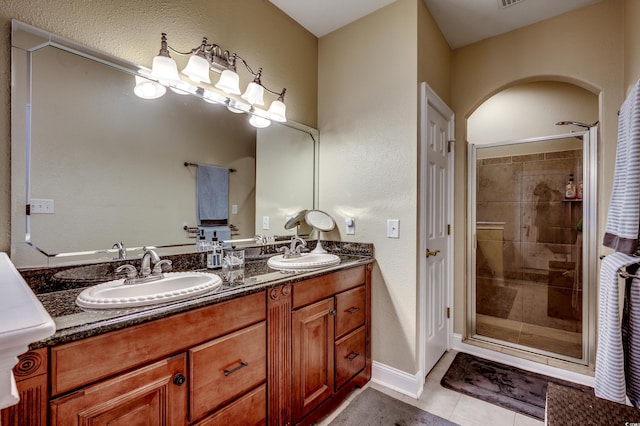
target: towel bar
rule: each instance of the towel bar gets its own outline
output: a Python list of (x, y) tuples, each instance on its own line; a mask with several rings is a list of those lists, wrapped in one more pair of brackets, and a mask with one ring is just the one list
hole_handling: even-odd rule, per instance
[[(185, 160), (184, 165), (186, 167), (192, 166), (196, 167), (199, 165), (196, 163), (186, 162)], [(229, 167), (229, 172), (236, 172), (236, 169), (230, 168)]]

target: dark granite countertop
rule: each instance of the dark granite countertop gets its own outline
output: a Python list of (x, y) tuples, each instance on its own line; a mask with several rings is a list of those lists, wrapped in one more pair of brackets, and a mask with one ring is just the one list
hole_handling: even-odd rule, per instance
[[(149, 306), (125, 309), (101, 310), (82, 309), (75, 304), (76, 297), (84, 288), (97, 284), (93, 281), (71, 278), (66, 284), (55, 287), (38, 283), (36, 277), (40, 277), (44, 273), (36, 274), (31, 271), (21, 271), (36, 293), (38, 298), (54, 320), (57, 332), (49, 338), (30, 345), (30, 349), (56, 345), (127, 327), (254, 293), (276, 286), (293, 283), (310, 278), (332, 273), (338, 270), (374, 262), (371, 244), (346, 244), (334, 243), (330, 251), (340, 256), (342, 262), (338, 265), (307, 272), (293, 273), (284, 273), (270, 269), (266, 264), (267, 256), (259, 256), (246, 262), (244, 283), (231, 285), (225, 282), (222, 288), (209, 294), (185, 300)], [(54, 272), (50, 270), (47, 282), (56, 281), (51, 279), (54, 275), (69, 278), (73, 271), (67, 270)], [(183, 266), (181, 270), (204, 270), (199, 268), (200, 264), (196, 262)], [(208, 272), (219, 273), (218, 269)], [(356, 246), (363, 249), (356, 251)], [(96, 265), (101, 270), (105, 267)]]

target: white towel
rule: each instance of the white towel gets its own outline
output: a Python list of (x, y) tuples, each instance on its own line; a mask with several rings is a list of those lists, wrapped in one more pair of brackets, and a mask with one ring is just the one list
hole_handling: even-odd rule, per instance
[(638, 247), (638, 240), (640, 225), (640, 90), (640, 82), (638, 80), (620, 109), (618, 129), (618, 137), (613, 187), (603, 244), (617, 251), (629, 254), (635, 253)]
[[(624, 359), (627, 396), (632, 404), (636, 408), (640, 406), (640, 279), (636, 278), (626, 278), (624, 308), (622, 322), (622, 339), (624, 354)], [(636, 275), (639, 269), (636, 266), (627, 268), (630, 273)]]
[(639, 258), (621, 253), (613, 253), (603, 259), (600, 272), (598, 344), (596, 359), (595, 384), (595, 392), (596, 396), (623, 404), (626, 403), (626, 393), (623, 350), (619, 304), (618, 271), (622, 268), (637, 263)]

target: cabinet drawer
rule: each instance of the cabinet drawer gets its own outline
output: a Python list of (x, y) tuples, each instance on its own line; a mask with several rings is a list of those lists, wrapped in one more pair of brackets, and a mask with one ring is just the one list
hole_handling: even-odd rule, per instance
[(337, 389), (363, 369), (366, 363), (365, 346), (365, 327), (363, 326), (339, 340), (335, 344), (335, 388)]
[(330, 274), (302, 281), (293, 285), (293, 309), (313, 303), (334, 295), (335, 294), (355, 287), (364, 284), (365, 280), (365, 267), (363, 266), (338, 271)]
[(148, 362), (171, 354), (258, 322), (266, 319), (265, 292), (255, 294), (174, 315), (147, 323), (60, 345), (51, 349), (51, 392), (54, 396), (130, 369)]
[(347, 333), (364, 324), (365, 318), (365, 285), (336, 295), (336, 318), (335, 333), (338, 338)]
[(195, 424), (197, 426), (227, 426), (236, 425), (240, 426), (251, 425), (266, 425), (266, 385), (263, 384), (254, 390), (243, 396), (212, 415)]
[(189, 350), (190, 362), (190, 380), (191, 401), (190, 420), (194, 421), (260, 384), (266, 380), (266, 323), (262, 322), (255, 325), (193, 348)]

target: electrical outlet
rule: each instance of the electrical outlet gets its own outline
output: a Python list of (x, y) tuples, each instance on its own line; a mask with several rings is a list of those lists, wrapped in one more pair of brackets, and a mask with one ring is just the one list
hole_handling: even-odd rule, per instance
[(30, 202), (31, 207), (30, 208), (30, 213), (33, 214), (54, 214), (54, 199), (31, 199)]
[(235, 204), (232, 205), (231, 213), (235, 215), (238, 214), (238, 206)]
[(262, 229), (264, 230), (268, 230), (269, 228), (269, 216), (263, 216), (262, 221)]
[(390, 238), (399, 238), (399, 220), (397, 219), (388, 219), (387, 222), (387, 237)]
[(353, 218), (349, 217), (348, 217), (346, 218), (345, 219), (346, 231), (346, 235), (354, 235), (355, 233), (355, 223)]

